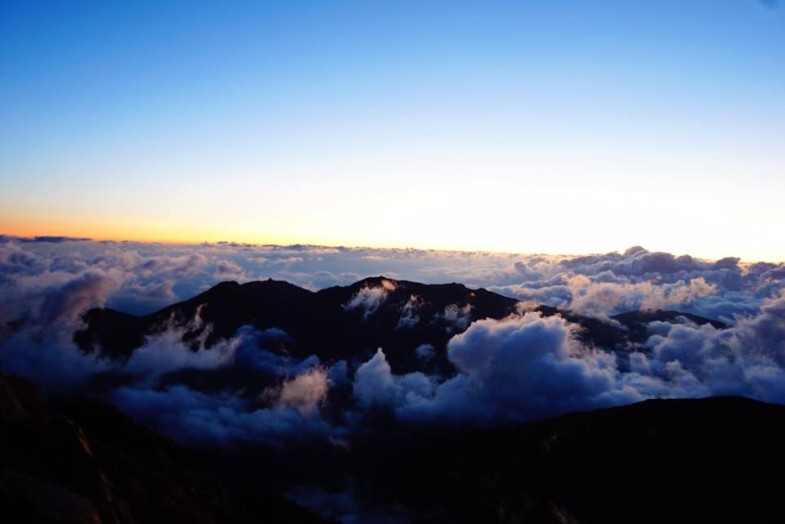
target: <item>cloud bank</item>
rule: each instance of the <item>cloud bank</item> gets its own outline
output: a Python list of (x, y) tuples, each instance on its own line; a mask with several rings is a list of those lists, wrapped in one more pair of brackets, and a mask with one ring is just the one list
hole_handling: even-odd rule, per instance
[[(30, 377), (48, 389), (90, 388), (141, 420), (182, 441), (230, 443), (245, 440), (277, 445), (290, 439), (332, 439), (335, 443), (362, 429), (370, 413), (386, 412), (395, 424), (412, 426), (504, 424), (567, 412), (623, 404), (647, 398), (737, 394), (785, 404), (785, 265), (770, 263), (743, 263), (734, 258), (710, 261), (632, 248), (622, 253), (575, 257), (503, 255), (426, 251), (223, 244), (176, 246), (60, 239), (29, 242), (3, 236), (0, 245), (0, 369)], [(141, 315), (191, 297), (224, 280), (282, 279), (312, 289), (348, 284), (367, 276), (379, 275), (428, 283), (461, 282), (520, 299), (520, 313), (500, 320), (470, 320), (468, 306), (451, 305), (436, 314), (452, 330), (446, 356), (452, 368), (433, 370), (436, 349), (428, 344), (410, 349), (423, 366), (422, 372), (394, 375), (382, 346), (349, 360), (325, 361), (317, 354), (295, 359), (288, 349), (297, 343), (279, 327), (260, 330), (247, 325), (209, 349), (182, 339), (189, 326), (166, 326), (126, 360), (111, 360), (79, 350), (71, 340), (86, 309), (103, 305)], [(588, 346), (580, 336), (581, 326), (560, 315), (544, 317), (527, 309), (540, 304), (567, 309), (614, 325), (613, 314), (637, 309), (673, 309), (726, 322), (727, 329), (689, 322), (649, 322), (643, 344), (613, 350)], [(391, 280), (385, 285), (362, 288), (343, 308), (361, 311), (367, 320), (384, 302), (395, 285)], [(404, 334), (424, 324), (421, 299), (414, 295), (401, 308), (396, 331)]]

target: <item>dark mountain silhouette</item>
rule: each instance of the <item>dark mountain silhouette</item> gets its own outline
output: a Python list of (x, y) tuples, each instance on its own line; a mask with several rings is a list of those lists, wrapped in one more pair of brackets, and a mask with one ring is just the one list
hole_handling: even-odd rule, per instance
[[(175, 327), (183, 329), (183, 340), (197, 349), (202, 345), (209, 348), (219, 341), (232, 337), (242, 325), (250, 325), (261, 330), (275, 328), (285, 331), (289, 338), (276, 350), (300, 358), (315, 355), (328, 362), (344, 358), (367, 358), (379, 347), (383, 347), (394, 373), (422, 370), (425, 363), (417, 357), (415, 349), (427, 343), (434, 347), (436, 356), (427, 371), (451, 371), (451, 366), (446, 357), (446, 345), (451, 337), (465, 330), (472, 321), (486, 318), (500, 319), (518, 311), (518, 300), (481, 289), (474, 290), (458, 284), (429, 285), (374, 276), (345, 287), (340, 286), (312, 292), (282, 281), (267, 280), (246, 283), (224, 282), (193, 298), (145, 316), (136, 316), (110, 309), (92, 309), (83, 316), (88, 327), (75, 333), (74, 340), (85, 351), (97, 351), (114, 358), (126, 358), (151, 335)], [(695, 315), (670, 311), (645, 311), (625, 313), (612, 317), (618, 324), (546, 306), (534, 309), (544, 316), (560, 315), (582, 327), (579, 338), (594, 346), (619, 352), (645, 340), (647, 325), (651, 321), (678, 322), (684, 319), (700, 324), (708, 323), (723, 329), (724, 324)]]
[(44, 524), (173, 522), (194, 523), (224, 522), (231, 523), (282, 522), (317, 523), (324, 521), (309, 511), (272, 492), (260, 488), (256, 485), (208, 474), (194, 465), (199, 461), (191, 453), (134, 422), (120, 411), (95, 401), (75, 398), (50, 398), (46, 404), (38, 403), (34, 386), (20, 379), (0, 375), (0, 505), (4, 521)]
[[(136, 316), (109, 309), (92, 309), (83, 316), (88, 328), (75, 334), (75, 342), (86, 351), (98, 350), (114, 358), (126, 357), (143, 344), (146, 336), (174, 327), (185, 328), (183, 339), (197, 349), (203, 335), (205, 347), (210, 347), (220, 340), (229, 339), (242, 325), (251, 325), (259, 329), (279, 328), (291, 338), (284, 351), (301, 358), (314, 354), (327, 361), (369, 354), (378, 347), (383, 347), (395, 372), (411, 371), (420, 365), (414, 350), (421, 344), (433, 344), (441, 358), (440, 365), (446, 365), (444, 349), (450, 337), (466, 328), (471, 321), (484, 318), (502, 318), (515, 311), (518, 301), (483, 289), (473, 290), (459, 284), (428, 285), (379, 277), (368, 278), (346, 287), (333, 287), (315, 293), (281, 281), (269, 280), (245, 283), (224, 282), (193, 298), (145, 316)], [(368, 303), (362, 301), (363, 290), (379, 296), (370, 296)], [(351, 301), (360, 296), (354, 307)]]

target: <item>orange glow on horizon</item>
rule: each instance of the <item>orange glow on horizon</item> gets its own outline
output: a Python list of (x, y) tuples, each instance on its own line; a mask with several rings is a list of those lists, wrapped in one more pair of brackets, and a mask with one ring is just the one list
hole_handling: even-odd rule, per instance
[[(0, 234), (28, 238), (39, 236), (58, 236), (90, 239), (96, 241), (134, 242), (179, 245), (196, 245), (204, 243), (233, 242), (255, 245), (279, 245), (283, 246), (297, 244), (334, 247), (338, 246), (381, 249), (411, 249), (509, 254), (540, 254), (574, 256), (607, 253), (615, 250), (597, 251), (545, 251), (497, 248), (482, 246), (452, 245), (448, 244), (434, 245), (413, 242), (406, 245), (393, 245), (376, 242), (353, 242), (345, 238), (318, 238), (306, 235), (279, 236), (255, 234), (251, 231), (227, 230), (217, 224), (213, 227), (182, 228), (173, 223), (163, 224), (144, 221), (128, 224), (81, 220), (77, 219), (56, 221), (41, 219), (24, 219), (5, 216), (0, 216)], [(785, 261), (776, 257), (741, 257), (744, 263), (763, 261), (777, 263)], [(708, 260), (716, 260), (723, 256), (704, 256), (693, 253), (685, 253)], [(669, 250), (643, 245), (651, 251)], [(622, 252), (630, 246), (619, 246), (615, 251)], [(677, 256), (684, 253), (669, 251)], [(740, 256), (730, 254), (726, 256)]]

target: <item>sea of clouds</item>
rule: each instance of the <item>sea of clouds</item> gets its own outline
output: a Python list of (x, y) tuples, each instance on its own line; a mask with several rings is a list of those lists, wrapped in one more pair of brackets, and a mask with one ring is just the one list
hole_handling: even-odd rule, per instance
[[(240, 440), (279, 445), (289, 439), (327, 439), (339, 445), (382, 413), (396, 424), (421, 427), (503, 424), (580, 410), (624, 404), (645, 399), (735, 394), (785, 404), (785, 264), (743, 263), (734, 257), (714, 261), (631, 248), (624, 252), (587, 256), (525, 255), (306, 246), (263, 246), (226, 243), (184, 246), (46, 238), (32, 239), (0, 237), (0, 369), (30, 378), (49, 391), (68, 391), (82, 387), (98, 376), (114, 373), (125, 379), (105, 392), (106, 400), (180, 441), (228, 444)], [(76, 348), (72, 334), (83, 325), (81, 315), (90, 308), (106, 306), (141, 315), (193, 296), (222, 281), (285, 280), (311, 290), (352, 283), (363, 278), (382, 274), (392, 279), (434, 283), (459, 282), (474, 288), (482, 287), (521, 300), (520, 313), (501, 320), (484, 319), (468, 324), (468, 316), (457, 305), (442, 316), (455, 316), (447, 355), (455, 371), (447, 376), (422, 372), (395, 375), (382, 348), (368, 348), (368, 357), (333, 362), (323, 361), (318, 354), (299, 360), (273, 350), (289, 336), (279, 329), (260, 331), (245, 325), (230, 339), (196, 351), (181, 341), (188, 326), (173, 326), (152, 336), (127, 360), (112, 360)], [(642, 309), (669, 309), (701, 315), (728, 324), (726, 329), (692, 323), (653, 322), (645, 344), (627, 351), (623, 366), (617, 353), (586, 345), (578, 335), (579, 327), (561, 316), (544, 317), (526, 308), (537, 303), (564, 308), (611, 323), (614, 313)], [(182, 370), (244, 373), (269, 385), (259, 392), (200, 388), (166, 378)], [(344, 308), (363, 308), (368, 322), (394, 283), (377, 286), (360, 290)], [(417, 296), (401, 311), (401, 330), (417, 319)], [(433, 347), (412, 348), (425, 361), (433, 357)]]

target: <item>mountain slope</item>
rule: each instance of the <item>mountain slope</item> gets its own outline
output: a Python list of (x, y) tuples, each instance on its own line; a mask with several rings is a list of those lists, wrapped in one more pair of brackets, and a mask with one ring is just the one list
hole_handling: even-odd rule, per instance
[(25, 382), (0, 376), (0, 505), (4, 519), (38, 524), (73, 523), (97, 524), (104, 523), (128, 524), (143, 522), (186, 522), (217, 523), (286, 522), (317, 523), (323, 521), (308, 511), (275, 494), (248, 484), (236, 483), (233, 478), (219, 479), (207, 475), (194, 466), (195, 459), (184, 450), (134, 422), (119, 411), (97, 402), (75, 399), (49, 399), (47, 405), (38, 404), (34, 396), (34, 389)]
[(594, 523), (625, 522), (782, 522), (785, 518), (784, 480), (780, 473), (785, 467), (785, 406), (767, 404), (739, 397), (716, 397), (707, 399), (653, 400), (623, 407), (574, 414), (506, 429), (484, 430), (444, 439), (390, 458), (391, 467), (378, 476), (387, 484), (376, 489), (390, 493), (417, 516), (416, 522), (571, 522)]
[[(284, 331), (289, 337), (276, 350), (301, 359), (315, 354), (324, 361), (357, 358), (367, 360), (378, 347), (382, 347), (395, 374), (423, 370), (424, 363), (415, 350), (422, 345), (432, 345), (435, 356), (428, 371), (452, 369), (446, 355), (446, 345), (451, 337), (464, 331), (472, 321), (486, 318), (500, 319), (518, 311), (518, 301), (483, 289), (474, 290), (457, 283), (432, 285), (373, 276), (348, 286), (339, 286), (312, 292), (282, 281), (269, 280), (245, 283), (224, 282), (193, 298), (145, 316), (135, 316), (110, 309), (92, 309), (83, 315), (87, 327), (74, 335), (75, 342), (85, 351), (99, 351), (113, 358), (126, 358), (145, 343), (146, 338), (166, 330), (181, 329), (183, 339), (195, 350), (202, 346), (208, 348), (233, 336), (241, 326), (249, 325), (259, 330), (276, 329)], [(647, 337), (648, 324), (655, 321), (675, 323), (686, 321), (723, 328), (725, 324), (693, 315), (670, 311), (629, 312), (611, 317), (617, 324), (546, 306), (539, 306), (533, 310), (545, 316), (559, 315), (581, 327), (578, 337), (589, 345), (613, 351), (638, 347)]]
[(472, 290), (460, 284), (428, 285), (374, 276), (349, 286), (330, 288), (314, 293), (285, 282), (269, 280), (243, 284), (224, 282), (193, 298), (145, 316), (139, 317), (108, 309), (92, 309), (83, 316), (88, 328), (75, 333), (74, 341), (85, 351), (97, 351), (114, 358), (125, 358), (144, 343), (145, 337), (175, 327), (183, 330), (183, 340), (192, 344), (195, 350), (202, 342), (206, 348), (229, 338), (243, 325), (251, 325), (260, 330), (278, 328), (291, 337), (285, 349), (287, 353), (300, 358), (315, 354), (326, 360), (354, 357), (383, 346), (395, 371), (409, 371), (417, 367), (418, 361), (414, 351), (419, 345), (430, 344), (440, 349), (442, 364), (446, 363), (444, 350), (450, 337), (466, 328), (471, 321), (483, 318), (503, 318), (514, 311), (518, 301), (483, 289)]

